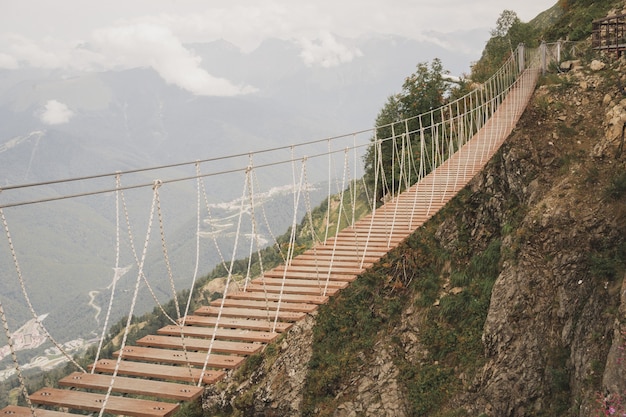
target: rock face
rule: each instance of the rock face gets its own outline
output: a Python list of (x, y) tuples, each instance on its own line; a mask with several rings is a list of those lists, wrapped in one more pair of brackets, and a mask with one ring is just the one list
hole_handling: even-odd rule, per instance
[[(575, 76), (566, 75), (567, 82), (577, 85), (566, 91), (555, 88), (540, 88), (533, 101), (541, 106), (528, 109), (520, 128), (503, 149), (503, 164), (495, 169), (501, 173), (491, 194), (506, 188), (529, 209), (515, 236), (508, 237), (502, 245), (517, 247), (516, 257), (506, 261), (493, 289), (490, 307), (484, 327), (483, 340), (487, 361), (473, 388), (477, 394), (468, 396), (464, 405), (473, 415), (483, 413), (490, 416), (567, 415), (591, 416), (626, 393), (623, 334), (626, 327), (626, 310), (623, 265), (610, 273), (602, 268), (609, 266), (615, 253), (623, 250), (626, 232), (624, 202), (611, 202), (602, 188), (607, 186), (606, 178), (624, 170), (624, 163), (614, 157), (618, 145), (613, 129), (623, 110), (615, 97), (604, 98), (603, 91), (609, 94), (611, 81), (604, 76), (583, 71)], [(616, 63), (617, 74), (623, 74), (625, 65)], [(604, 126), (604, 131), (597, 129), (593, 126)]]
[[(466, 209), (462, 222), (478, 246), (511, 222), (511, 201), (518, 202), (515, 211), (523, 213), (513, 232), (503, 235), (500, 273), (494, 285), (482, 336), (484, 352), (483, 365), (470, 376), (458, 370), (459, 390), (447, 394), (446, 410), (455, 410), (455, 416), (592, 416), (609, 409), (618, 410), (626, 404), (626, 374), (625, 354), (626, 314), (626, 284), (623, 261), (626, 257), (626, 195), (616, 199), (606, 192), (621, 172), (626, 183), (626, 155), (616, 158), (619, 142), (616, 127), (623, 121), (626, 102), (614, 82), (626, 73), (625, 61), (603, 69), (584, 68), (564, 74), (556, 83), (539, 88), (520, 124), (499, 155), (469, 186), (476, 199), (474, 207)], [(231, 411), (233, 415), (300, 416), (315, 321), (313, 315), (289, 332), (276, 355), (267, 355), (257, 369), (242, 382), (231, 376), (222, 394), (205, 394), (204, 408)], [(399, 342), (406, 360), (419, 364), (425, 354), (420, 341), (420, 324), (423, 317), (411, 300), (390, 333), (381, 332), (372, 351), (362, 352), (374, 361), (360, 368), (335, 399), (334, 417), (411, 415), (409, 394), (402, 383), (401, 372), (388, 347)], [(454, 248), (460, 233), (455, 219), (442, 219), (436, 237), (443, 247)], [(443, 285), (443, 291), (459, 294), (463, 289)]]
[(311, 315), (304, 320), (297, 323), (290, 329), (288, 337), (276, 346), (280, 351), (272, 355), (266, 355), (262, 363), (258, 366), (242, 382), (231, 374), (223, 384), (217, 387), (208, 387), (203, 399), (203, 408), (208, 409), (218, 409), (233, 412), (232, 408), (239, 409), (247, 409), (247, 415), (270, 416), (285, 416), (298, 415), (302, 398), (302, 392), (308, 369), (308, 363), (311, 356), (312, 330), (315, 320), (315, 315)]

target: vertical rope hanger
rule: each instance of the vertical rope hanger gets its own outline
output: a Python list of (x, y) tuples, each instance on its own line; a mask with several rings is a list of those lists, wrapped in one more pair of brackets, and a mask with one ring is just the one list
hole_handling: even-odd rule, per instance
[(328, 183), (327, 204), (326, 217), (326, 228), (325, 233), (324, 242), (328, 242), (330, 223), (331, 199), (331, 181), (332, 173), (331, 169), (332, 165), (331, 160), (332, 162), (331, 142), (329, 138), (327, 142), (328, 156), (328, 175), (327, 179)]
[[(302, 167), (297, 196), (294, 204), (296, 208), (293, 215), (287, 258), (287, 263), (284, 265), (289, 265), (291, 262), (294, 254), (297, 223), (297, 208), (301, 194), (302, 185), (304, 178), (304, 168), (307, 159), (305, 156), (302, 160)], [(284, 292), (285, 282), (287, 278), (287, 270), (286, 266), (283, 270), (283, 275), (277, 303), (272, 332), (276, 332), (277, 325), (283, 296)]]
[(143, 273), (143, 269), (145, 261), (152, 228), (153, 224), (155, 208), (158, 197), (158, 189), (162, 183), (160, 180), (155, 180), (153, 186), (153, 196), (149, 216), (148, 223), (144, 245), (140, 261), (138, 265), (138, 271), (135, 283), (134, 291), (129, 312), (127, 319), (125, 328), (120, 347), (120, 353), (117, 358), (116, 363), (109, 385), (107, 392), (102, 402), (101, 408), (99, 413), (99, 417), (102, 417), (108, 401), (111, 395), (113, 388), (115, 379), (118, 374), (120, 365), (123, 358), (123, 352), (125, 348), (130, 330), (135, 307), (139, 292), (140, 285), (142, 281)]
[(332, 271), (338, 239), (336, 238), (339, 234), (340, 228), (340, 221), (342, 213), (343, 208), (344, 192), (345, 188), (346, 172), (348, 168), (347, 160), (349, 155), (348, 153), (348, 149), (346, 149), (344, 155), (344, 166), (340, 199), (338, 218), (335, 235), (335, 239), (333, 241), (333, 248), (330, 261), (329, 263), (327, 276), (323, 294), (321, 294), (325, 296), (328, 290), (328, 287)]
[[(136, 250), (134, 242), (134, 235), (133, 237), (129, 213), (123, 191), (120, 190), (120, 195), (124, 212), (129, 240), (129, 245), (136, 264), (140, 270), (141, 278), (145, 284), (155, 303), (163, 314), (172, 324), (176, 325), (177, 322), (169, 316), (156, 296), (149, 281), (145, 275), (143, 267), (139, 267), (141, 262)], [(155, 206), (158, 204), (159, 198), (158, 188), (163, 184), (160, 180), (155, 180), (153, 184), (153, 198)]]
[(5, 334), (8, 341), (8, 345), (16, 372), (22, 393), (30, 409), (32, 417), (36, 417), (35, 408), (31, 401), (26, 385), (24, 378), (21, 372), (21, 367), (20, 367), (15, 348), (14, 349), (13, 339), (12, 335), (9, 329), (8, 323), (4, 309), (1, 300), (0, 303), (0, 317)]
[[(192, 300), (192, 296), (195, 286), (199, 271), (200, 259), (200, 237), (201, 215), (201, 190), (202, 182), (199, 162), (196, 162), (195, 167), (196, 177), (196, 226), (195, 237), (196, 249), (194, 269), (188, 297), (186, 303), (182, 320), (180, 321), (181, 330), (185, 324), (187, 316), (189, 312)], [(182, 336), (182, 329), (181, 334)]]
[(206, 356), (198, 382), (198, 386), (201, 386), (208, 366), (208, 362), (212, 353), (214, 343), (215, 343), (217, 333), (230, 286), (233, 276), (233, 270), (235, 262), (244, 210), (244, 205), (248, 182), (247, 180), (251, 167), (246, 168), (246, 178), (244, 182), (244, 186), (242, 192), (237, 226), (234, 245), (230, 263), (227, 270), (227, 280), (216, 319)]
[(94, 365), (91, 370), (91, 374), (95, 373), (95, 365), (99, 360), (107, 331), (113, 304), (117, 281), (119, 280), (121, 271), (119, 266), (120, 256), (120, 198), (121, 176), (118, 172), (116, 176), (115, 211), (116, 209), (116, 238), (115, 261), (114, 274), (113, 281), (111, 285), (111, 293), (102, 332), (95, 357), (93, 363)]
[[(260, 270), (260, 276), (263, 276), (264, 270), (259, 235), (259, 231), (257, 226), (255, 208), (255, 190), (254, 190), (253, 161), (252, 154), (250, 154), (248, 169), (246, 172), (246, 187), (248, 191), (248, 196), (250, 208), (250, 215), (251, 219), (252, 233), (248, 258), (248, 262), (246, 276), (243, 291), (246, 291), (250, 280), (254, 244), (256, 243), (257, 254)], [(263, 289), (268, 325), (271, 321), (269, 298), (265, 280), (262, 280), (262, 287)]]
[(313, 256), (314, 258), (315, 276), (320, 294), (322, 291), (322, 285), (320, 280), (319, 263), (317, 248), (320, 241), (316, 231), (312, 215), (312, 207), (310, 199), (310, 189), (308, 180), (307, 169), (306, 164), (303, 169), (304, 180), (305, 186), (305, 201), (306, 217), (307, 219), (311, 237)]
[[(176, 315), (176, 319), (181, 319), (181, 312), (177, 295), (177, 293), (172, 270), (169, 258), (166, 241), (165, 234), (165, 230), (163, 216), (161, 206), (161, 201), (160, 196), (158, 193), (158, 187), (155, 191), (157, 194), (157, 211), (159, 224), (159, 228), (161, 240), (161, 244), (164, 260), (166, 266), (167, 274), (169, 280), (170, 288), (172, 292), (172, 296), (174, 300)], [(163, 308), (164, 314), (165, 312)]]

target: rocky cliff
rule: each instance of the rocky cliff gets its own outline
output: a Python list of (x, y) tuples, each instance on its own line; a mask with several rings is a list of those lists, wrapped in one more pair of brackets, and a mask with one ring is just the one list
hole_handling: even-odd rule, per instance
[(375, 416), (431, 415), (436, 416), (593, 416), (624, 412), (626, 395), (625, 335), (626, 331), (626, 155), (623, 150), (623, 130), (626, 119), (626, 60), (573, 64), (570, 71), (549, 73), (543, 79), (514, 133), (493, 160), (445, 210), (338, 297), (290, 331), (283, 339), (204, 396), (203, 407), (213, 415), (285, 416), (290, 415)]

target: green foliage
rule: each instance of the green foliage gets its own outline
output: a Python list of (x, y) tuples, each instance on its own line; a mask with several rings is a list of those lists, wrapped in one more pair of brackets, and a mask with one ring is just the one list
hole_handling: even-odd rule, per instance
[(499, 17), (496, 23), (496, 27), (491, 33), (492, 36), (487, 43), (480, 59), (472, 68), (472, 80), (476, 82), (484, 82), (495, 73), (509, 57), (521, 42), (529, 47), (536, 47), (538, 44), (532, 25), (521, 22), (516, 13), (510, 10), (504, 10)]
[[(364, 364), (366, 359), (362, 353), (372, 351), (378, 333), (384, 324), (397, 320), (400, 312), (399, 305), (405, 305), (406, 301), (402, 292), (393, 293), (395, 286), (380, 277), (381, 271), (371, 271), (363, 274), (337, 297), (333, 298), (329, 304), (320, 307), (313, 333), (313, 350), (304, 391), (303, 415), (330, 415), (334, 410), (334, 401), (337, 395), (347, 383), (349, 375)], [(390, 300), (396, 300), (396, 308), (384, 308)], [(322, 409), (315, 414), (315, 409)]]
[(450, 384), (456, 379), (452, 370), (433, 364), (424, 364), (416, 373), (411, 369), (401, 369), (400, 374), (401, 381), (405, 383), (408, 388), (408, 395), (411, 405), (411, 415), (418, 416), (427, 416), (438, 410), (440, 405), (442, 404), (449, 393)]
[(567, 362), (570, 356), (570, 352), (568, 348), (558, 346), (551, 349), (546, 359), (546, 367), (544, 372), (544, 376), (550, 391), (551, 397), (551, 401), (546, 404), (546, 408), (541, 411), (537, 416), (546, 416), (567, 415), (570, 407), (570, 375), (568, 369)]
[(593, 20), (605, 17), (610, 9), (624, 3), (620, 0), (561, 0), (560, 4), (564, 12), (557, 21), (544, 32), (544, 38), (550, 40), (565, 39), (575, 41), (579, 41), (588, 38), (592, 31), (592, 24)]
[(608, 186), (605, 190), (605, 196), (610, 199), (616, 201), (621, 199), (626, 193), (626, 170), (622, 169), (616, 171)]
[[(397, 190), (401, 185), (399, 179), (399, 164), (393, 164), (393, 159), (397, 160), (402, 150), (402, 135), (408, 132), (415, 132), (421, 127), (426, 128), (439, 121), (441, 116), (438, 112), (422, 117), (415, 117), (424, 114), (443, 105), (452, 90), (450, 84), (446, 82), (444, 75), (448, 73), (444, 68), (441, 60), (434, 58), (430, 64), (423, 62), (418, 64), (415, 72), (406, 78), (403, 84), (401, 93), (390, 96), (375, 120), (376, 136), (371, 140), (382, 140), (381, 149), (382, 164), (384, 172), (384, 183), (377, 185), (377, 198), (383, 197), (385, 190)], [(373, 190), (379, 164), (377, 147), (374, 142), (369, 148), (364, 160), (365, 164), (365, 178), (369, 189)], [(412, 149), (420, 149), (419, 140), (419, 135), (412, 134), (404, 140), (410, 140)], [(430, 150), (431, 142), (429, 137), (425, 137), (426, 148)], [(427, 167), (426, 172), (430, 171), (433, 167)], [(405, 124), (404, 119), (411, 119)], [(420, 155), (414, 157), (419, 161)]]

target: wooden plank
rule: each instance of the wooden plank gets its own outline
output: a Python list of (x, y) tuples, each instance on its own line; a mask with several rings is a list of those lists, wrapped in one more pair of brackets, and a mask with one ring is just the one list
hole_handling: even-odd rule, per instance
[(370, 268), (374, 264), (371, 262), (363, 262), (363, 264), (360, 260), (344, 261), (338, 261), (330, 259), (302, 259), (296, 258), (291, 261), (289, 266), (297, 267), (298, 266), (311, 266), (319, 268), (325, 268), (332, 267), (332, 269), (339, 268), (354, 268), (359, 269), (361, 268), (366, 269)]
[[(164, 398), (181, 401), (191, 401), (200, 397), (203, 391), (203, 387), (161, 381), (115, 376), (112, 391), (121, 393)], [(111, 382), (111, 377), (110, 375), (75, 372), (59, 380), (59, 386), (87, 389), (107, 391)]]
[[(286, 275), (287, 278), (302, 279), (310, 279), (314, 280), (321, 279), (327, 279), (335, 281), (346, 281), (351, 282), (357, 279), (357, 275), (353, 274), (340, 274), (332, 273), (329, 275), (328, 273), (324, 274), (318, 273), (314, 271), (312, 272), (307, 272), (287, 271)], [(277, 278), (282, 279), (285, 274), (283, 271), (276, 270), (278, 271), (269, 271), (264, 274), (264, 277), (271, 278)]]
[[(281, 292), (284, 294), (319, 295), (323, 295), (324, 291), (324, 287), (320, 288), (306, 286), (276, 285), (249, 284), (246, 288), (245, 292), (265, 292), (273, 294), (280, 294)], [(341, 289), (334, 287), (328, 287), (326, 290), (326, 294), (330, 296), (336, 295), (334, 294)]]
[[(105, 395), (78, 391), (50, 388), (45, 388), (29, 396), (31, 401), (36, 404), (51, 406), (64, 407), (81, 410), (95, 412), (99, 412), (105, 400)], [(110, 396), (106, 402), (105, 412), (109, 413), (135, 417), (166, 417), (171, 415), (179, 408), (179, 404), (115, 396)]]
[(357, 244), (361, 247), (367, 246), (368, 248), (390, 250), (388, 249), (400, 243), (406, 238), (402, 237), (395, 237), (391, 239), (387, 238), (372, 238), (368, 243), (367, 238), (367, 232), (363, 233), (360, 233), (357, 237), (348, 235), (340, 235), (335, 238), (329, 239), (329, 244), (332, 245), (355, 248), (356, 251)]
[[(317, 309), (317, 305), (304, 303), (293, 303), (283, 302), (279, 303), (274, 301), (251, 301), (231, 299), (222, 300), (221, 298), (217, 300), (211, 301), (211, 306), (218, 307), (224, 302), (224, 307), (241, 307), (252, 308), (258, 310), (263, 310), (263, 319), (267, 319), (267, 311), (274, 312), (279, 308), (281, 312), (304, 313), (311, 313)], [(204, 306), (197, 309), (195, 313), (201, 315), (212, 315), (217, 314), (217, 310)], [(306, 314), (298, 314), (294, 315), (284, 316), (279, 315), (279, 320), (286, 319), (297, 321), (305, 317)], [(274, 317), (271, 313), (269, 317)]]
[[(142, 362), (126, 361), (122, 360), (117, 374), (166, 380), (191, 382), (192, 383), (197, 383), (201, 375), (201, 369), (184, 366), (175, 366), (169, 365), (153, 364)], [(96, 362), (95, 371), (105, 373), (113, 373), (117, 362), (113, 360), (106, 359)], [(225, 371), (210, 370), (206, 370), (205, 374), (202, 381), (205, 384), (212, 384), (217, 382), (225, 376)], [(90, 369), (94, 367), (90, 366)]]
[(303, 295), (295, 294), (283, 294), (282, 296), (279, 294), (269, 294), (262, 292), (233, 292), (227, 296), (231, 298), (238, 299), (278, 301), (280, 299), (290, 302), (306, 302), (316, 304), (324, 304), (328, 302), (329, 296), (323, 296)]
[[(384, 217), (381, 216), (375, 219), (374, 225), (366, 224), (358, 224), (353, 227), (349, 227), (344, 229), (334, 237), (329, 239), (333, 239), (340, 236), (345, 238), (349, 237), (356, 241), (360, 240), (364, 240), (370, 243), (381, 242), (386, 242), (390, 239), (398, 239), (402, 236), (397, 235), (389, 230), (384, 223)], [(376, 222), (381, 222), (380, 226), (376, 226)]]
[[(0, 410), (0, 416), (23, 417), (32, 417), (32, 413), (30, 407), (25, 407), (10, 405)], [(39, 408), (36, 408), (36, 417), (76, 417), (77, 414), (68, 413), (64, 412), (48, 410)]]
[[(221, 317), (242, 318), (247, 318), (263, 320), (267, 320), (269, 315), (270, 320), (273, 320), (276, 313), (268, 310), (262, 310), (259, 308), (249, 308), (227, 307), (221, 308)], [(291, 322), (303, 319), (307, 313), (283, 311), (279, 311), (278, 314), (279, 321), (286, 321)], [(196, 310), (195, 314), (216, 316), (220, 313), (220, 308), (217, 303), (216, 306), (204, 306)], [(224, 301), (231, 300), (235, 298), (230, 298)], [(213, 300), (216, 301), (221, 302), (221, 300)], [(231, 297), (231, 293), (227, 296)]]
[[(207, 359), (207, 354), (204, 352), (195, 352), (136, 346), (128, 346), (123, 349), (122, 357), (126, 359), (149, 362), (167, 363), (183, 365), (190, 364), (190, 365), (202, 367)], [(240, 366), (246, 358), (242, 356), (227, 355), (215, 353), (213, 350), (208, 359), (207, 366), (210, 368), (234, 369)], [(120, 350), (113, 353), (116, 357), (120, 354)]]
[[(242, 319), (224, 318), (220, 316), (219, 327), (226, 328), (247, 329), (251, 330), (270, 331), (275, 327), (273, 321), (264, 320)], [(215, 326), (218, 321), (216, 316), (191, 315), (186, 317), (185, 324), (191, 326), (204, 326), (206, 327)], [(276, 324), (276, 331), (281, 333), (288, 330), (293, 324), (278, 321)]]
[[(303, 287), (310, 287), (322, 289), (326, 286), (329, 288), (344, 289), (350, 284), (346, 281), (334, 281), (319, 279), (284, 279), (285, 285)], [(261, 277), (250, 281), (254, 284), (261, 285), (282, 285), (283, 279), (279, 278), (271, 278)]]
[(341, 265), (346, 264), (350, 265), (363, 263), (367, 264), (371, 264), (379, 260), (381, 256), (364, 256), (352, 251), (342, 254), (333, 254), (331, 250), (325, 253), (304, 253), (295, 257), (291, 262), (298, 261), (331, 262)]
[[(361, 260), (364, 255), (363, 248), (356, 248), (356, 250), (348, 250), (341, 248), (335, 248), (321, 244), (319, 244), (313, 248), (308, 250), (302, 254), (297, 256), (297, 258), (304, 256), (309, 256), (313, 257), (318, 256), (330, 256), (334, 253), (335, 256), (341, 256), (350, 259), (355, 258)], [(387, 251), (375, 251), (368, 249), (365, 253), (365, 259), (374, 262), (379, 258), (387, 254)]]
[[(185, 326), (183, 331), (184, 335), (194, 337), (202, 337), (211, 338), (215, 332), (215, 337), (224, 340), (242, 341), (253, 342), (270, 343), (276, 339), (279, 335), (279, 333), (264, 332), (248, 330), (218, 329), (204, 327), (190, 326)], [(158, 330), (157, 333), (161, 335), (180, 336), (181, 331), (179, 326), (169, 325)]]
[(284, 271), (285, 269), (290, 272), (309, 271), (323, 273), (340, 274), (353, 275), (357, 275), (364, 271), (366, 268), (351, 267), (333, 266), (330, 268), (327, 266), (303, 265), (291, 265), (289, 266), (280, 266), (273, 269), (272, 271)]
[[(204, 338), (199, 338), (185, 337), (184, 340), (180, 337), (159, 335), (149, 335), (137, 340), (136, 344), (142, 346), (148, 346), (182, 350), (184, 348), (188, 350), (207, 351), (211, 344), (211, 340)], [(225, 352), (243, 355), (251, 355), (260, 352), (264, 345), (257, 343), (250, 343), (214, 340), (212, 350), (216, 352)]]

